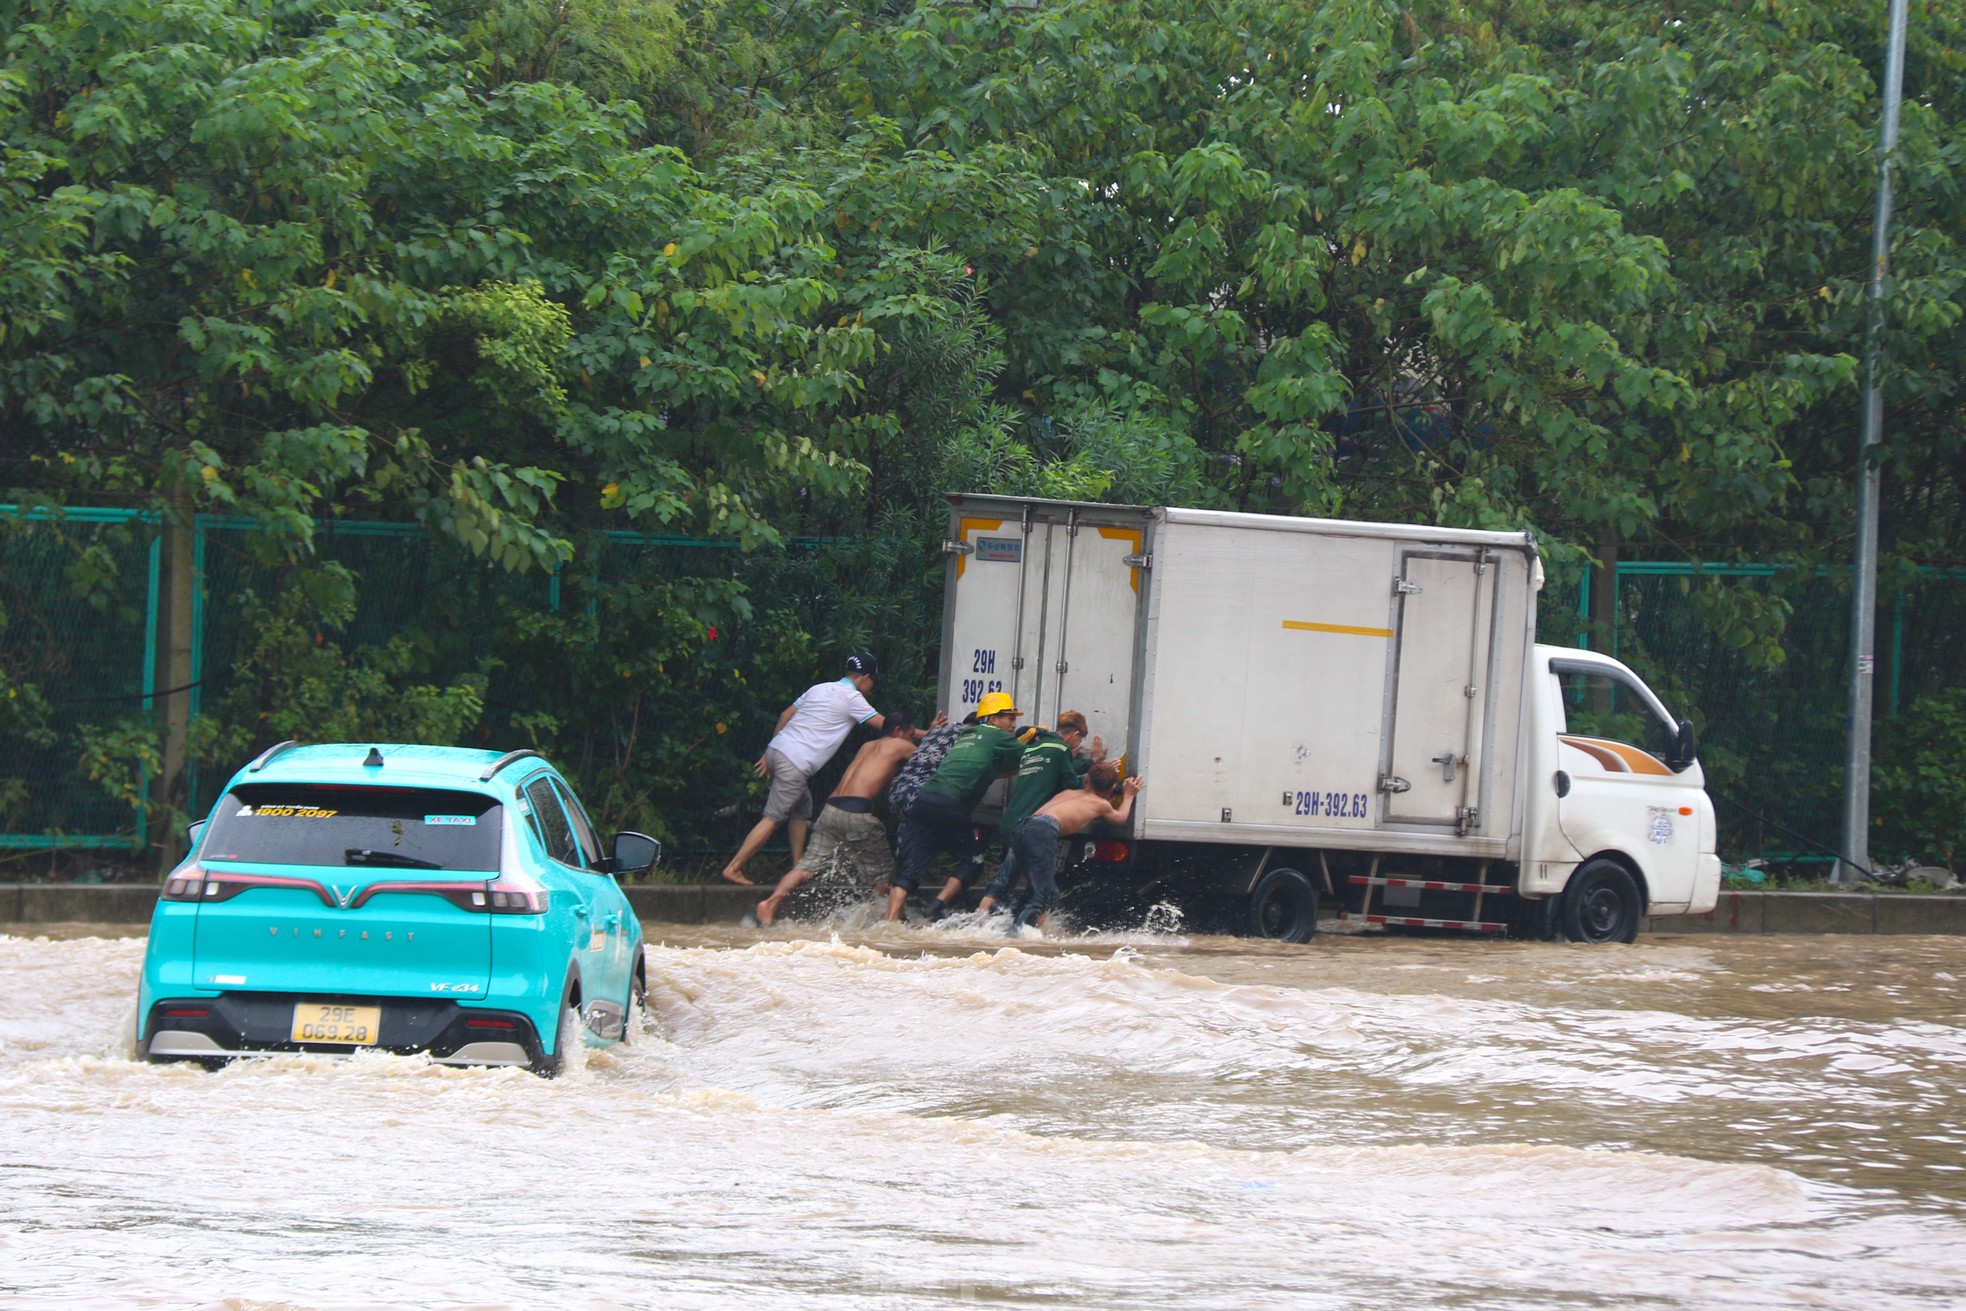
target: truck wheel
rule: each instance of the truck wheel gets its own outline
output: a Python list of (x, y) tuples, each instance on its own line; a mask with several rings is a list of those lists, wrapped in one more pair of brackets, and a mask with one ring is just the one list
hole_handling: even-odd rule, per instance
[(1599, 859), (1587, 862), (1574, 873), (1563, 895), (1559, 918), (1564, 935), (1572, 941), (1593, 944), (1634, 943), (1643, 909), (1637, 887), (1627, 869), (1611, 860)]
[(1305, 875), (1287, 868), (1276, 868), (1266, 873), (1249, 896), (1247, 904), (1248, 936), (1295, 943), (1307, 942), (1315, 933), (1318, 914), (1318, 896), (1316, 888)]

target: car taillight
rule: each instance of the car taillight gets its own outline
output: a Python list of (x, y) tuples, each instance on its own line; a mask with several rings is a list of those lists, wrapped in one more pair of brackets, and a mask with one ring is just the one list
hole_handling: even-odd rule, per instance
[(545, 914), (549, 907), (549, 894), (544, 890), (507, 882), (497, 882), (486, 886), (459, 888), (445, 894), (452, 903), (472, 912), (495, 914)]
[(1102, 863), (1124, 863), (1130, 858), (1130, 845), (1124, 841), (1102, 840), (1090, 844), (1089, 860)]
[(167, 1018), (207, 1018), (210, 1013), (209, 1008), (195, 1007), (166, 1008), (161, 1014)]
[(169, 901), (197, 901), (203, 894), (205, 872), (201, 867), (193, 865), (172, 874), (165, 883), (159, 899)]
[(492, 1018), (473, 1017), (465, 1020), (466, 1028), (506, 1030), (515, 1030), (518, 1026), (514, 1021)]
[(230, 872), (219, 874), (194, 865), (175, 873), (167, 879), (160, 895), (161, 901), (216, 902), (228, 900), (254, 888), (282, 888), (303, 890), (315, 894), (325, 905), (334, 906), (335, 900), (318, 880), (284, 876)]

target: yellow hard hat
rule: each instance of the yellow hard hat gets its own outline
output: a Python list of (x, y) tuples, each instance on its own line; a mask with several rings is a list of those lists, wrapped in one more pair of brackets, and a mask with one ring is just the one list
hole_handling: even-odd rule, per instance
[(979, 720), (1002, 714), (1021, 715), (1015, 708), (1013, 698), (1007, 693), (999, 691), (986, 694), (981, 700), (977, 709), (977, 716)]

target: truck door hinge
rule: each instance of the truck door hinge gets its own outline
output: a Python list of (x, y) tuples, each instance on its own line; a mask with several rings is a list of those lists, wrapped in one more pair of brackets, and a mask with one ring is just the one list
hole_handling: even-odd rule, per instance
[(1488, 556), (1487, 548), (1483, 548), (1478, 554), (1474, 562), (1474, 569), (1478, 577), (1484, 575)]
[(1477, 827), (1479, 819), (1479, 807), (1457, 807), (1455, 812), (1456, 820), (1456, 835), (1463, 835)]
[(942, 544), (942, 553), (962, 556), (966, 556), (973, 553), (975, 549), (973, 545), (965, 542), (945, 540)]
[(1470, 684), (1464, 688), (1464, 696), (1469, 699), (1474, 699), (1479, 695), (1478, 686)]
[(1382, 774), (1379, 778), (1377, 784), (1377, 790), (1388, 793), (1404, 793), (1410, 790), (1411, 786), (1409, 781), (1398, 776)]
[(1124, 556), (1122, 563), (1132, 568), (1146, 570), (1152, 568), (1152, 556), (1147, 553), (1137, 553)]
[(1423, 587), (1409, 582), (1403, 578), (1394, 578), (1393, 583), (1393, 591), (1395, 595), (1417, 595), (1423, 592)]

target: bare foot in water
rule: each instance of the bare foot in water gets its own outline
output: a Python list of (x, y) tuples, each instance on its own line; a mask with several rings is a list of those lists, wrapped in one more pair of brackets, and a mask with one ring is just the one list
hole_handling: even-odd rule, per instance
[(769, 897), (757, 903), (755, 911), (756, 918), (760, 927), (768, 927), (772, 926), (779, 898)]

